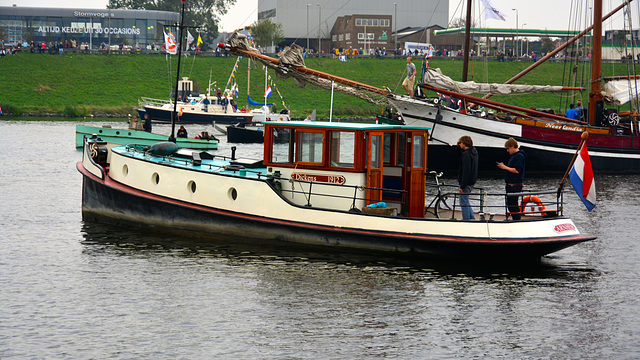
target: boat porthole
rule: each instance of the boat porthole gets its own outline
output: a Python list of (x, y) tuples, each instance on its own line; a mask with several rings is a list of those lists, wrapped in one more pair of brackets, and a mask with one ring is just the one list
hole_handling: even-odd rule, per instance
[(124, 164), (122, 168), (122, 173), (124, 177), (125, 175), (125, 178), (128, 174), (128, 165)]
[(128, 132), (128, 136), (131, 136), (133, 134), (130, 132)]
[(102, 130), (97, 131), (100, 133), (101, 133), (104, 131)]
[(196, 191), (196, 185), (195, 181), (192, 180), (188, 182), (188, 191), (190, 191), (190, 193), (195, 193)]
[(234, 188), (230, 188), (228, 191), (228, 195), (231, 200), (235, 201), (237, 198), (237, 190)]
[(118, 131), (116, 131), (116, 135), (120, 135), (120, 132)]
[(152, 178), (153, 183), (157, 185), (158, 183), (159, 185), (159, 174), (157, 173), (153, 173)]
[(453, 117), (453, 120), (456, 120), (456, 117)]

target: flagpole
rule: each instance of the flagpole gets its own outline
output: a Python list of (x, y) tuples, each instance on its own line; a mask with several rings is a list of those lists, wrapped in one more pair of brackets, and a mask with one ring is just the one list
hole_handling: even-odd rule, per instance
[(172, 127), (171, 134), (169, 138), (169, 141), (176, 143), (175, 132), (175, 124), (177, 109), (178, 88), (180, 76), (181, 47), (182, 33), (183, 26), (184, 20), (185, 4), (186, 0), (182, 0), (182, 8), (181, 17), (178, 30), (179, 30), (179, 36), (178, 40), (180, 44), (178, 47), (178, 61), (177, 68), (176, 83), (174, 95), (174, 106), (173, 111), (171, 115), (171, 119)]
[(581, 135), (581, 141), (569, 165), (559, 185), (559, 192), (562, 188), (564, 182), (574, 164), (575, 161), (578, 154), (581, 150), (582, 147), (588, 138), (589, 137), (589, 133), (585, 131)]

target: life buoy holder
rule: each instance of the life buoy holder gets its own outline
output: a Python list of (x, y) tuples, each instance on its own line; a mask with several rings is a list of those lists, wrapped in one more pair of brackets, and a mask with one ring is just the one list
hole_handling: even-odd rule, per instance
[[(546, 211), (545, 213), (546, 208), (541, 200), (541, 199), (536, 196), (532, 196), (530, 195), (524, 197), (520, 206), (522, 214), (523, 213), (524, 213), (527, 205), (529, 202), (533, 202), (536, 206), (531, 206), (531, 211), (534, 212), (539, 212), (542, 216), (546, 216)], [(537, 211), (536, 209), (537, 206)]]

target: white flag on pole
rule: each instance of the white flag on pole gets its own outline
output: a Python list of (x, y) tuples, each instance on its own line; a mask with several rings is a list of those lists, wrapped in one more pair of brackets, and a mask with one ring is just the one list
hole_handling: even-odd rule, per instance
[(498, 9), (488, 0), (481, 0), (482, 4), (484, 7), (485, 18), (489, 18), (499, 20), (506, 21), (506, 19), (504, 13)]
[(195, 39), (189, 31), (187, 29), (187, 45), (191, 44)]

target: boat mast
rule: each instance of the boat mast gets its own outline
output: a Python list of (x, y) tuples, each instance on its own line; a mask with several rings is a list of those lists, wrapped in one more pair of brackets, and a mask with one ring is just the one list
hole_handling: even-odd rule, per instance
[[(514, 82), (554, 56), (573, 43), (583, 36), (589, 33), (593, 29), (594, 25), (591, 25), (581, 32), (540, 59), (536, 62), (525, 69), (510, 79), (505, 82), (505, 84), (510, 84)], [(616, 13), (633, 0), (627, 0), (627, 1), (614, 9), (601, 19), (601, 21), (605, 21)], [(487, 94), (482, 98), (488, 99), (494, 94)]]
[(467, 4), (465, 26), (465, 38), (464, 45), (463, 64), (463, 68), (462, 81), (465, 82), (468, 80), (468, 67), (470, 47), (470, 36), (471, 18), (471, 14), (472, 0), (467, 0)]
[(180, 44), (178, 47), (178, 61), (176, 79), (176, 84), (174, 94), (174, 106), (173, 111), (171, 114), (171, 119), (172, 127), (171, 134), (169, 138), (169, 141), (176, 143), (175, 132), (175, 120), (177, 112), (177, 108), (178, 88), (180, 76), (180, 71), (181, 49), (183, 28), (184, 24), (184, 20), (185, 4), (186, 0), (182, 0), (182, 9), (180, 21), (178, 29), (178, 44)]
[(603, 103), (603, 98), (601, 92), (601, 76), (602, 40), (602, 0), (594, 0), (594, 12), (593, 35), (592, 64), (592, 82), (591, 91), (589, 95), (589, 106), (588, 110), (589, 114), (588, 119), (590, 125), (595, 125), (598, 116), (598, 120), (602, 117)]

